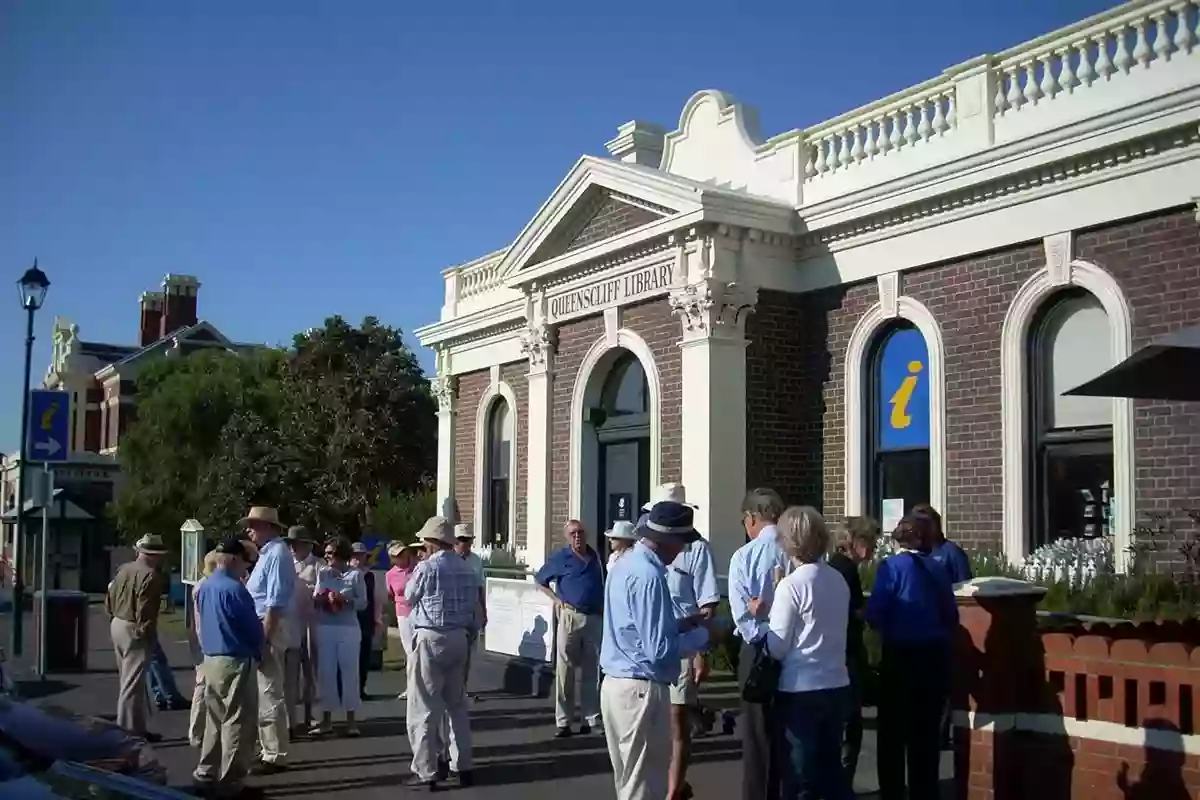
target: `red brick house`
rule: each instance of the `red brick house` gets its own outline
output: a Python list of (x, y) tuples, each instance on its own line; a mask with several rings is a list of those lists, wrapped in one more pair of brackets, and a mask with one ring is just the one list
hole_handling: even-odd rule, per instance
[[(120, 485), (120, 471), (116, 456), (122, 435), (136, 419), (136, 382), (140, 370), (159, 357), (178, 357), (205, 347), (241, 351), (254, 346), (231, 343), (213, 324), (198, 317), (198, 281), (194, 276), (167, 274), (160, 291), (144, 292), (139, 299), (138, 337), (135, 344), (116, 344), (82, 340), (79, 326), (67, 319), (56, 318), (52, 335), (52, 358), (42, 386), (72, 393), (69, 461), (53, 466), (55, 480), (70, 519), (57, 530), (49, 557), (53, 587), (102, 591), (109, 579), (107, 549), (113, 543), (111, 527), (104, 514)], [(11, 542), (16, 491), (16, 458), (6, 457), (3, 464), (4, 542)], [(35, 552), (41, 525), (27, 526), (27, 553)], [(32, 480), (27, 480), (26, 497), (32, 496)]]

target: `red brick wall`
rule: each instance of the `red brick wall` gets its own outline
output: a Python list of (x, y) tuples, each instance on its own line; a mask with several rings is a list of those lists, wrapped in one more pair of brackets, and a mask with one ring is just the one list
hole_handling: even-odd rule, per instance
[[(662, 388), (661, 417), (661, 478), (663, 482), (678, 481), (681, 474), (681, 356), (678, 345), (681, 335), (680, 324), (664, 298), (622, 308), (621, 325), (642, 337), (653, 352)], [(555, 355), (552, 391), (551, 427), (551, 529), (556, 530), (567, 520), (569, 512), (570, 416), (571, 397), (582, 360), (595, 341), (604, 335), (603, 316), (594, 316), (564, 323), (558, 330), (558, 347)]]
[(1200, 798), (1200, 757), (1175, 751), (1138, 747), (1091, 739), (1022, 731), (1008, 731), (994, 734), (990, 731), (955, 729), (956, 797), (960, 800), (1026, 800), (1030, 798), (1097, 800), (1128, 800), (1132, 798)]
[(454, 447), (454, 493), (460, 517), (465, 522), (474, 523), (476, 514), (475, 481), (476, 423), (479, 404), (490, 383), (490, 371), (484, 370), (459, 375), (456, 405)]
[[(748, 485), (774, 486), (788, 502), (813, 503), (835, 521), (844, 514), (844, 390), (845, 350), (854, 325), (878, 298), (874, 280), (795, 296), (765, 290), (747, 324), (747, 425)], [(1000, 328), (1017, 289), (1045, 262), (1040, 241), (902, 274), (902, 292), (926, 305), (941, 324), (946, 352), (948, 504), (943, 510), (948, 531), (967, 546), (998, 548), (1001, 522)], [(1076, 233), (1077, 258), (1092, 261), (1115, 276), (1132, 307), (1135, 347), (1200, 318), (1200, 232), (1191, 210), (1181, 210)], [(1195, 507), (1200, 493), (1200, 408), (1141, 401), (1137, 403), (1136, 459), (1138, 512)]]

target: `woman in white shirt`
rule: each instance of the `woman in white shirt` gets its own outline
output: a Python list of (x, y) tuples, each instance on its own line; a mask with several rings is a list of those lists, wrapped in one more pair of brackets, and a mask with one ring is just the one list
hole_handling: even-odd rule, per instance
[(850, 709), (849, 674), (845, 663), (850, 591), (842, 575), (824, 561), (831, 541), (823, 517), (813, 507), (788, 507), (778, 521), (779, 540), (793, 563), (792, 572), (777, 585), (770, 609), (767, 645), (771, 656), (782, 663), (775, 708), (777, 735), (787, 761), (780, 765), (782, 798), (822, 798), (826, 800), (853, 800), (851, 777), (840, 767), (843, 726)]
[[(334, 711), (344, 711), (346, 716), (346, 735), (353, 737), (360, 735), (355, 716), (361, 699), (357, 684), (359, 676), (359, 650), (362, 633), (357, 614), (367, 607), (366, 587), (360, 570), (350, 565), (351, 545), (345, 538), (327, 541), (323, 550), (326, 566), (319, 570), (314, 593), (316, 620), (318, 698), (322, 711), (321, 721), (310, 731), (314, 736), (332, 732), (332, 716)], [(340, 688), (338, 677), (340, 671), (341, 677)]]

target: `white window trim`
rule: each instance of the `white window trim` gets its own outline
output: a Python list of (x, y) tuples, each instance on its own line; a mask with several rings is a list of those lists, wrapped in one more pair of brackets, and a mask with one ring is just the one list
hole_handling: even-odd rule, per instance
[(596, 340), (585, 354), (576, 376), (573, 388), (570, 409), (569, 446), (569, 516), (574, 519), (584, 519), (583, 486), (585, 479), (596, 480), (596, 466), (594, 452), (586, 460), (583, 445), (584, 417), (589, 407), (598, 405), (604, 380), (594, 380), (594, 373), (603, 364), (601, 379), (606, 378), (612, 361), (611, 355), (614, 350), (622, 348), (632, 353), (640, 363), (647, 379), (650, 437), (650, 486), (656, 486), (660, 484), (662, 391), (660, 377), (652, 350), (638, 334), (626, 328), (620, 328), (615, 333), (615, 337), (607, 333)]
[[(1001, 333), (1001, 394), (1003, 513), (1002, 536), (1004, 551), (1010, 563), (1018, 566), (1028, 554), (1027, 528), (1031, 486), (1029, 471), (1030, 453), (1030, 433), (1027, 409), (1029, 385), (1028, 340), (1031, 323), (1050, 295), (1066, 286), (1085, 289), (1099, 300), (1108, 316), (1111, 339), (1112, 365), (1119, 363), (1132, 354), (1132, 329), (1130, 308), (1117, 282), (1103, 269), (1087, 261), (1071, 260), (1065, 269), (1041, 268), (1018, 290), (1006, 314)], [(1128, 567), (1128, 548), (1131, 542), (1135, 518), (1135, 496), (1134, 407), (1130, 398), (1114, 398), (1112, 422), (1115, 511), (1111, 522), (1114, 539), (1114, 563), (1118, 572), (1125, 572)]]
[(893, 299), (894, 309), (890, 315), (883, 304), (889, 299), (884, 291), (882, 301), (872, 306), (857, 323), (848, 343), (845, 366), (843, 407), (845, 415), (845, 516), (863, 516), (867, 466), (865, 457), (868, 414), (873, 412), (863, 404), (865, 378), (873, 339), (881, 327), (896, 319), (903, 319), (913, 324), (923, 336), (927, 347), (929, 366), (930, 437), (929, 442), (930, 473), (929, 480), (930, 492), (929, 503), (945, 516), (947, 509), (945, 386), (945, 349), (940, 325), (927, 307), (913, 298), (903, 296)]
[(501, 398), (507, 403), (512, 422), (513, 435), (510, 452), (509, 483), (508, 487), (509, 499), (509, 547), (515, 546), (516, 537), (516, 489), (519, 477), (517, 456), (519, 432), (516, 395), (508, 384), (500, 380), (493, 374), (492, 380), (480, 401), (476, 411), (475, 446), (475, 495), (473, 528), (477, 543), (483, 541), (483, 521), (486, 515), (489, 480), (488, 452), (491, 436), (489, 417), (497, 399)]

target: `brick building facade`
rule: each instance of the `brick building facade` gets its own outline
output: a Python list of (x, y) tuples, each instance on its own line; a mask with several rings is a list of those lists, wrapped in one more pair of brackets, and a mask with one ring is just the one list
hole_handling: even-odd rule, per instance
[[(1200, 168), (1198, 55), (1188, 42), (1166, 39), (1134, 69), (1113, 69), (1091, 52), (1082, 57), (1099, 81), (1045, 42), (1082, 36), (1075, 26), (1026, 46), (952, 67), (937, 80), (815, 126), (764, 139), (751, 111), (720, 92), (700, 92), (687, 103), (674, 132), (642, 122), (626, 123), (607, 146), (612, 158), (583, 157), (508, 248), (443, 273), (446, 292), (440, 320), (417, 333), (437, 354), (440, 414), (439, 494), (487, 544), (521, 549), (528, 563), (540, 565), (566, 519), (581, 518), (595, 537), (616, 517), (632, 516), (656, 483), (683, 481), (722, 568), (743, 538), (739, 500), (748, 486), (774, 486), (788, 502), (816, 505), (831, 519), (866, 513), (889, 523), (918, 501), (940, 507), (951, 534), (972, 548), (996, 550), (1016, 563), (1041, 544), (1066, 536), (1112, 536), (1119, 568), (1133, 538), (1170, 538), (1170, 527), (1200, 494), (1198, 411), (1174, 403), (1074, 397), (1064, 393), (1200, 316), (1200, 228), (1195, 217)], [(1083, 26), (1109, 44), (1160, 12), (1136, 1)], [(1166, 533), (1148, 530), (1150, 514), (1165, 514)], [(1042, 76), (1010, 65), (1045, 62)]]
[[(52, 358), (41, 387), (69, 393), (71, 418), (66, 461), (53, 466), (56, 487), (74, 516), (54, 531), (48, 558), (54, 588), (81, 588), (87, 591), (102, 591), (111, 578), (107, 549), (116, 541), (106, 509), (122, 485), (117, 453), (122, 435), (137, 420), (136, 385), (139, 371), (159, 357), (181, 357), (200, 349), (217, 348), (238, 352), (255, 346), (231, 343), (213, 324), (198, 317), (199, 281), (191, 275), (167, 274), (159, 291), (143, 292), (139, 299), (136, 344), (116, 344), (82, 340), (79, 326), (64, 317), (56, 318), (52, 335)], [(8, 554), (14, 534), (19, 457), (6, 457), (0, 470), (0, 488), (5, 516), (3, 540)], [(41, 525), (26, 525), (26, 553), (36, 552)], [(28, 504), (33, 494), (33, 480), (27, 476), (24, 492)], [(38, 559), (24, 559), (28, 571)]]

